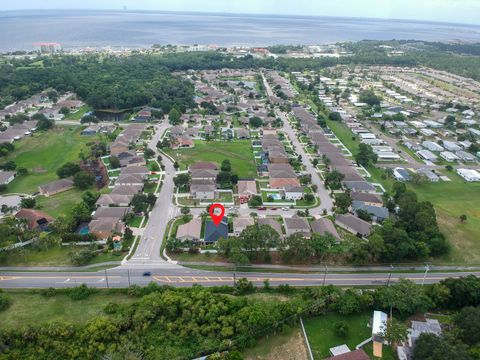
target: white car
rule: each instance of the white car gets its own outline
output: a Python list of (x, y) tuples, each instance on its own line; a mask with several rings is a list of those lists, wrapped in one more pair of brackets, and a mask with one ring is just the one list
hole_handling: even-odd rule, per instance
[(287, 211), (291, 209), (287, 207), (282, 207), (283, 212), (284, 211)]

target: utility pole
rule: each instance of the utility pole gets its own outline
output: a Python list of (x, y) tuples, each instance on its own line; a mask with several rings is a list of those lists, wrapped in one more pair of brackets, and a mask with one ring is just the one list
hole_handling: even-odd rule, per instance
[(105, 273), (106, 279), (107, 288), (109, 288), (108, 276), (107, 269), (105, 269)]
[(131, 287), (130, 276), (129, 269), (127, 269), (128, 283), (130, 288), (130, 285)]
[(236, 264), (234, 264), (234, 270), (233, 283), (234, 288), (236, 285)]
[(427, 276), (428, 272), (430, 269), (428, 264), (425, 264), (425, 271), (424, 276), (422, 282), (421, 286), (422, 285), (423, 286)]
[(391, 278), (393, 269), (394, 268), (393, 265), (390, 265), (391, 269), (389, 274), (386, 286), (388, 287), (390, 283)]
[(323, 282), (322, 286), (325, 286), (326, 278), (328, 270), (328, 266), (326, 265), (325, 264), (325, 268)]

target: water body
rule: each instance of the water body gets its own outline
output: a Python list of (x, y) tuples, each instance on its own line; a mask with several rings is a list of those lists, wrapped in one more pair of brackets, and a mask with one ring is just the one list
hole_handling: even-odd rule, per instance
[(381, 40), (404, 39), (435, 41), (459, 40), (466, 41), (480, 41), (480, 26), (470, 25), (398, 20), (387, 20), (323, 17), (194, 13), (125, 11), (58, 10), (60, 11), (16, 11), (0, 12), (0, 51), (32, 50), (36, 42), (57, 42), (67, 49), (83, 47), (148, 47), (154, 44), (214, 44), (222, 46), (242, 45), (257, 46), (279, 44), (321, 44), (369, 39)]

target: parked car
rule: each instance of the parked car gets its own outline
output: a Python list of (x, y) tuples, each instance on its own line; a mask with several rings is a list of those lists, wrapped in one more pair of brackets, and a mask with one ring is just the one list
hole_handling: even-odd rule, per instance
[(265, 211), (266, 209), (266, 207), (260, 207), (256, 209), (260, 211)]
[(151, 272), (150, 271), (147, 271), (143, 272), (142, 276), (149, 277), (147, 276), (151, 276)]
[(282, 207), (282, 211), (287, 211), (290, 209), (287, 207)]

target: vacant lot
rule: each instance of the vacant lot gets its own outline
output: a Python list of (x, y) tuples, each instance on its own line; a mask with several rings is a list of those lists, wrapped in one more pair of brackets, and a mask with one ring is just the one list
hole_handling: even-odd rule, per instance
[(51, 297), (46, 297), (41, 295), (28, 292), (10, 292), (12, 303), (10, 307), (2, 313), (2, 320), (0, 323), (0, 329), (8, 329), (24, 327), (31, 325), (38, 325), (44, 323), (57, 321), (75, 324), (83, 324), (92, 319), (101, 315), (106, 316), (103, 310), (106, 305), (111, 302), (119, 304), (126, 304), (134, 302), (135, 298), (120, 294), (110, 294), (103, 292), (92, 295), (85, 300), (75, 301), (71, 300), (67, 295), (58, 295)]
[(70, 161), (77, 162), (79, 159), (79, 152), (88, 150), (86, 144), (91, 141), (96, 137), (84, 137), (80, 135), (81, 127), (67, 127), (58, 126), (46, 132), (35, 133), (33, 137), (27, 137), (17, 142), (15, 151), (2, 161), (14, 160), (18, 167), (24, 167), (28, 169), (29, 173), (26, 177), (17, 177), (8, 187), (7, 192), (26, 193), (32, 193), (38, 190), (38, 186), (57, 179), (56, 170), (65, 163)]
[(207, 161), (216, 163), (219, 167), (224, 158), (230, 160), (232, 167), (232, 172), (237, 174), (240, 178), (252, 178), (256, 176), (256, 169), (250, 140), (231, 141), (230, 142), (218, 141), (207, 142), (203, 141), (195, 141), (195, 147), (191, 149), (169, 150), (166, 152), (179, 162), (182, 170), (186, 168), (193, 163), (199, 161)]

